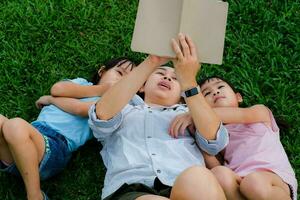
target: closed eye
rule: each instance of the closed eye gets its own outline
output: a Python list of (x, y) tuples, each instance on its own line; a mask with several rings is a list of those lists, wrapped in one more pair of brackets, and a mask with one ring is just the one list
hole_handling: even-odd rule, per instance
[(123, 73), (121, 71), (117, 70), (116, 70), (119, 74), (119, 75), (123, 76)]
[(204, 94), (204, 97), (208, 96), (208, 95), (212, 93), (210, 92), (208, 92)]
[(221, 85), (217, 87), (219, 88), (217, 89), (220, 89), (226, 86), (222, 85)]
[(162, 72), (158, 72), (160, 71), (157, 72), (155, 73), (163, 76), (165, 74)]

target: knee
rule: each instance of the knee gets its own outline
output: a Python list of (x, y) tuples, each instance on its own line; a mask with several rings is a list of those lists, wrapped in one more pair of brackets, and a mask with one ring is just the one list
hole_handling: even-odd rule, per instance
[(198, 166), (194, 166), (187, 169), (180, 174), (177, 178), (172, 189), (171, 198), (176, 200), (179, 199), (183, 200), (187, 199), (192, 200), (197, 200), (202, 199), (198, 197), (207, 197), (210, 199), (225, 199), (224, 193), (221, 188), (213, 174), (207, 168)]
[(253, 172), (242, 179), (240, 186), (240, 190), (243, 195), (248, 199), (252, 200), (263, 200), (268, 199), (268, 197), (270, 193), (268, 185), (266, 185), (266, 182), (262, 180), (262, 178), (259, 172)]
[(232, 170), (226, 167), (222, 166), (218, 166), (211, 169), (211, 170), (213, 174), (214, 174), (222, 188), (232, 188), (237, 186), (237, 183), (236, 176)]
[(0, 113), (0, 132), (2, 131), (3, 123), (4, 125), (5, 121), (9, 120), (8, 119), (2, 115)]
[(200, 183), (201, 181), (205, 182), (207, 180), (214, 179), (213, 175), (211, 172), (211, 171), (204, 167), (198, 166), (194, 166), (189, 168), (188, 168), (181, 173), (176, 180), (176, 183), (181, 184), (181, 183), (186, 185), (186, 184), (190, 183), (191, 185), (194, 180), (195, 180)]
[(4, 123), (2, 128), (3, 136), (8, 143), (11, 143), (20, 141), (29, 136), (30, 135), (25, 133), (27, 133), (26, 129), (25, 122), (23, 119), (19, 118), (14, 118), (8, 120)]

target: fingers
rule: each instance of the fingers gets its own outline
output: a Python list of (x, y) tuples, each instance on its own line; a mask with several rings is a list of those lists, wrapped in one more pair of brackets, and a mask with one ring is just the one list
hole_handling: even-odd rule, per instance
[(181, 48), (183, 52), (183, 56), (185, 57), (189, 57), (191, 55), (190, 48), (188, 44), (186, 39), (186, 35), (180, 34), (179, 35), (179, 40)]
[(41, 105), (39, 101), (36, 101), (35, 104), (38, 109), (41, 109), (43, 107), (42, 104)]
[(188, 118), (190, 117), (183, 114), (176, 117), (175, 118), (171, 123), (169, 130), (169, 134), (173, 137), (176, 138), (180, 135), (184, 135), (184, 133), (187, 128), (191, 123), (191, 120)]
[(178, 123), (178, 121), (179, 117), (177, 117), (179, 116), (175, 117), (173, 121), (171, 123), (168, 131), (170, 135), (170, 136), (174, 137), (175, 128)]
[(36, 101), (35, 104), (36, 108), (40, 109), (39, 108), (38, 101)]
[(180, 127), (179, 132), (180, 135), (184, 135), (185, 130), (186, 130), (189, 125), (189, 122), (188, 121), (184, 121), (184, 123), (183, 121)]
[(196, 47), (194, 43), (189, 35), (186, 35), (186, 40), (189, 47), (190, 52), (192, 57), (197, 57)]
[(187, 127), (190, 133), (191, 134), (195, 134), (196, 130), (195, 125), (193, 124), (189, 124), (191, 125), (187, 125), (189, 126)]
[(196, 48), (195, 45), (192, 40), (190, 36), (180, 33), (178, 36), (178, 42), (174, 39), (172, 39), (172, 46), (177, 58), (179, 59), (183, 59), (184, 57), (188, 58), (187, 57), (193, 56), (191, 57), (197, 56)]
[(182, 53), (181, 49), (179, 45), (175, 39), (172, 39), (172, 46), (178, 60), (179, 58), (180, 60), (184, 58), (184, 57)]

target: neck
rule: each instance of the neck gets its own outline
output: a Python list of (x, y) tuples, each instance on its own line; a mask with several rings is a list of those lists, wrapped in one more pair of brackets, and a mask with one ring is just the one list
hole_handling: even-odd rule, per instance
[(144, 101), (147, 105), (155, 107), (169, 107), (174, 105), (178, 103), (179, 102), (170, 102), (169, 100), (158, 98), (147, 98), (146, 95)]

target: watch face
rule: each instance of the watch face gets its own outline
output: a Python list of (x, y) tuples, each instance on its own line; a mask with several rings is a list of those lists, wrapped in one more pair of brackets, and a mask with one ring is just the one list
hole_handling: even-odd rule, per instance
[(200, 90), (199, 86), (192, 88), (183, 92), (182, 96), (184, 97), (188, 97), (196, 95), (200, 92)]

